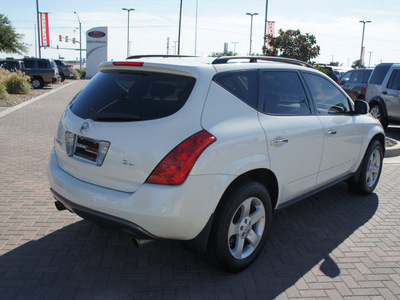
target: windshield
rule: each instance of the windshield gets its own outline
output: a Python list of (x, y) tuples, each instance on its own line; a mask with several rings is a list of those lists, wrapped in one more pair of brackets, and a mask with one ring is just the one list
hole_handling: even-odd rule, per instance
[(83, 90), (76, 95), (70, 106), (71, 111), (76, 115), (84, 119), (92, 119), (98, 121), (128, 121), (151, 120), (165, 117), (173, 114), (179, 110), (186, 102), (194, 86), (195, 79), (191, 77), (154, 73), (114, 73), (100, 72), (87, 84)]

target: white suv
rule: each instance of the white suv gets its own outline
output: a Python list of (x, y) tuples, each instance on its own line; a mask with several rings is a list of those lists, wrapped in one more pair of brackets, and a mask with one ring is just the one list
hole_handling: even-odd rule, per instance
[(219, 58), (214, 61), (191, 57), (135, 57), (126, 60), (104, 63), (99, 67), (100, 71), (73, 99), (66, 109), (59, 123), (48, 171), (48, 177), (58, 210), (66, 209), (99, 224), (116, 226), (133, 236), (137, 243), (154, 239), (182, 240), (187, 247), (206, 254), (215, 265), (229, 271), (236, 272), (248, 267), (257, 257), (263, 249), (271, 223), (272, 212), (333, 184), (346, 179), (353, 191), (363, 194), (370, 194), (378, 184), (384, 153), (385, 137), (383, 129), (378, 121), (368, 114), (368, 104), (362, 100), (351, 101), (343, 90), (325, 75), (303, 62), (273, 57)]

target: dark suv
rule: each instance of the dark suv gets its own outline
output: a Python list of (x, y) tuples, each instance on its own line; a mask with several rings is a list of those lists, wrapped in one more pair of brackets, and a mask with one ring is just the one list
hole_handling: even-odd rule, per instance
[(31, 77), (31, 81), (33, 88), (37, 89), (39, 88), (43, 88), (44, 85), (56, 83), (60, 81), (59, 71), (56, 64), (53, 60), (47, 59), (39, 59), (33, 58), (35, 59), (24, 59), (25, 66), (24, 72)]
[(370, 106), (370, 113), (381, 122), (384, 127), (387, 127), (389, 123), (400, 123), (400, 64), (390, 63), (383, 63), (376, 66), (369, 80), (366, 95), (366, 100)]
[(367, 84), (373, 70), (371, 69), (355, 69), (347, 72), (343, 74), (340, 78), (340, 84), (341, 86), (351, 98), (353, 100), (360, 99), (365, 101), (365, 96)]
[(23, 60), (0, 60), (0, 67), (13, 72), (13, 71), (20, 70), (20, 71), (25, 68), (24, 62)]
[(63, 61), (59, 60), (54, 60), (58, 68), (62, 83), (66, 78), (74, 78), (75, 74), (72, 65), (66, 65)]

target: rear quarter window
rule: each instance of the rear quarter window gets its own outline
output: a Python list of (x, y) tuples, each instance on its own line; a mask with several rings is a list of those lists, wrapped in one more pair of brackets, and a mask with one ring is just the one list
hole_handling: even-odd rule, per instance
[(213, 80), (215, 82), (254, 109), (257, 109), (257, 103), (258, 83), (257, 85), (258, 78), (258, 74), (256, 70), (249, 71), (236, 71), (220, 73), (215, 76)]
[(183, 107), (190, 95), (195, 83), (195, 79), (191, 77), (156, 73), (122, 73), (100, 72), (87, 84), (83, 90), (76, 95), (70, 106), (71, 111), (76, 115), (84, 119), (92, 119), (98, 121), (140, 121), (157, 119), (169, 116), (175, 113)]
[(389, 69), (392, 65), (393, 64), (381, 64), (377, 66), (374, 69), (370, 79), (369, 82), (371, 84), (381, 85)]

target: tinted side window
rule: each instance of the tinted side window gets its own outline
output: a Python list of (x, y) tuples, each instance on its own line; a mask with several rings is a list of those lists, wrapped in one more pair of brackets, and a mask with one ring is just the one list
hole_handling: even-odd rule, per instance
[(392, 64), (381, 64), (377, 66), (376, 66), (373, 72), (369, 82), (370, 84), (374, 84), (381, 85), (388, 71)]
[(215, 76), (213, 80), (231, 93), (250, 106), (256, 109), (257, 107), (257, 95), (258, 91), (257, 82), (257, 70), (253, 70), (249, 71), (231, 72), (221, 73)]
[(16, 62), (9, 62), (8, 65), (8, 69), (11, 70), (18, 70), (18, 63)]
[(355, 71), (351, 77), (350, 82), (353, 83), (361, 83), (364, 75), (364, 71)]
[(293, 115), (309, 115), (311, 113), (304, 89), (300, 79), (296, 72), (284, 71), (264, 71), (262, 74), (262, 78), (260, 83), (262, 87), (262, 99), (263, 103), (262, 112), (270, 114)]
[(362, 83), (367, 83), (371, 75), (372, 71), (373, 70), (365, 70), (364, 73), (363, 80), (362, 78)]
[(28, 60), (24, 61), (25, 63), (25, 67), (28, 68), (34, 68), (34, 61), (32, 60)]
[(320, 76), (308, 73), (304, 73), (304, 76), (309, 88), (316, 105), (318, 113), (322, 115), (335, 114), (340, 114), (345, 113), (350, 111), (350, 106), (346, 97), (330, 82), (324, 78)]
[(159, 119), (174, 114), (183, 107), (191, 93), (195, 83), (195, 79), (191, 77), (153, 73), (113, 73), (99, 72), (75, 97), (70, 105), (71, 111), (76, 115), (84, 119), (91, 119), (104, 122), (141, 121)]
[(400, 70), (394, 70), (390, 78), (387, 86), (389, 89), (400, 90)]
[(47, 62), (45, 61), (38, 61), (38, 68), (44, 69), (47, 68)]
[(341, 76), (340, 81), (341, 84), (344, 84), (349, 81), (351, 76), (353, 73), (353, 71), (348, 71), (350, 72), (347, 72)]

